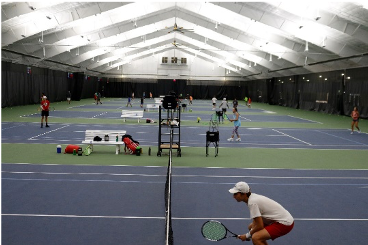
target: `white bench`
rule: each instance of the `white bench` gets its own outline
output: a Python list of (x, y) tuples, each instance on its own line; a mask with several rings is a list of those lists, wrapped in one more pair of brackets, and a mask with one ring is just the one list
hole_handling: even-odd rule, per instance
[(163, 98), (159, 97), (161, 98), (154, 98), (155, 104), (161, 105), (164, 98)]
[(138, 123), (140, 122), (140, 118), (143, 118), (143, 112), (144, 114), (143, 110), (141, 111), (136, 111), (126, 110), (122, 110), (122, 114), (121, 116), (124, 120), (124, 122), (126, 122), (126, 118), (136, 118), (138, 119)]
[[(81, 142), (83, 143), (81, 144), (88, 144), (91, 150), (92, 153), (93, 149), (93, 145), (95, 144), (102, 145), (116, 145), (116, 154), (120, 154), (120, 146), (125, 144), (122, 140), (122, 136), (126, 134), (126, 131), (122, 130), (86, 130), (85, 135), (85, 140)], [(98, 136), (103, 140), (99, 141), (94, 141), (95, 136)], [(105, 141), (105, 135), (109, 135), (109, 141)], [(116, 136), (118, 136), (118, 141), (116, 141)]]
[(159, 104), (147, 104), (146, 107), (146, 111), (149, 111), (151, 109), (157, 110), (157, 112), (159, 108)]

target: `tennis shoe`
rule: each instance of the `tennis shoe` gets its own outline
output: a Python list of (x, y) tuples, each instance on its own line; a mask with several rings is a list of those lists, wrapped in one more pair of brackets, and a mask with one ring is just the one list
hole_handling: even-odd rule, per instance
[(227, 139), (229, 142), (234, 140), (232, 139), (234, 138), (231, 138)]
[(353, 132), (350, 133), (353, 134)]
[(241, 138), (237, 138), (236, 141), (241, 141)]
[(361, 133), (361, 131), (359, 130), (356, 132)]

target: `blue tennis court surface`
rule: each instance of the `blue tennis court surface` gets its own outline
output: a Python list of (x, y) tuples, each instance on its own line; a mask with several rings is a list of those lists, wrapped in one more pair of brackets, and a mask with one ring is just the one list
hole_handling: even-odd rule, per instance
[[(277, 128), (249, 128), (243, 127), (238, 130), (243, 141), (239, 142), (229, 142), (225, 139), (229, 138), (232, 132), (232, 127), (220, 127), (220, 147), (239, 147), (262, 148), (285, 148), (334, 149), (368, 149), (368, 134), (364, 133), (356, 133), (352, 135), (348, 129), (299, 129)], [(143, 145), (157, 145), (158, 138), (157, 137), (158, 128), (157, 124), (141, 123), (140, 125), (130, 124), (115, 125), (87, 124), (51, 124), (51, 128), (40, 128), (40, 123), (10, 123), (2, 122), (2, 143), (35, 143), (64, 144), (80, 144), (84, 139), (86, 130), (124, 130)], [(181, 146), (205, 147), (207, 127), (193, 127), (181, 126)]]
[[(92, 119), (96, 118), (107, 119), (121, 119), (121, 110), (115, 112), (109, 111), (54, 111), (50, 112), (50, 118), (79, 118)], [(249, 121), (256, 122), (274, 122), (309, 123), (316, 123), (316, 122), (300, 118), (284, 115), (252, 115), (240, 114), (241, 121), (245, 122)], [(197, 121), (198, 116), (205, 121), (210, 121), (211, 117), (211, 114), (205, 114), (193, 112), (186, 112), (181, 114), (181, 120), (186, 121)], [(143, 119), (149, 118), (157, 121), (159, 118), (158, 112), (144, 112)], [(35, 114), (25, 115), (22, 117), (40, 117), (40, 113), (33, 113)], [(120, 108), (110, 107), (110, 109), (116, 109)], [(84, 106), (87, 108), (94, 107), (92, 106)], [(120, 107), (125, 110), (127, 107)], [(231, 117), (232, 117), (232, 114), (227, 114)], [(109, 109), (105, 106), (106, 107), (102, 109)], [(144, 110), (142, 109), (135, 109), (138, 110)]]
[[(164, 204), (164, 184), (166, 176), (166, 167), (92, 166), (8, 164), (2, 163), (2, 244), (87, 244), (91, 245), (110, 244), (164, 244), (165, 215)], [(213, 219), (221, 221), (233, 232), (242, 234), (246, 233), (249, 221), (249, 211), (244, 203), (237, 203), (228, 191), (237, 181), (249, 182), (252, 192), (270, 197), (284, 206), (295, 217), (295, 227), (289, 234), (269, 243), (306, 245), (325, 244), (366, 244), (368, 224), (367, 208), (368, 170), (312, 170), (256, 169), (173, 168), (172, 197), (172, 211), (174, 238), (174, 243), (183, 245), (202, 244), (210, 244), (200, 233), (201, 226), (207, 220)], [(221, 241), (221, 244), (233, 244), (241, 242), (231, 238)]]

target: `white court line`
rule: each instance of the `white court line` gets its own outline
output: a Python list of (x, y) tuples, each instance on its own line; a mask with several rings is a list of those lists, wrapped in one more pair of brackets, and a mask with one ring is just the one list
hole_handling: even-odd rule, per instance
[(302, 118), (289, 115), (287, 116), (299, 119), (306, 121), (312, 122), (320, 124), (324, 124), (323, 123), (316, 121), (306, 119)]
[[(364, 146), (368, 145), (366, 144), (352, 140), (351, 140), (347, 138), (342, 137), (331, 134), (318, 130), (313, 130), (327, 135), (334, 137), (345, 140), (351, 142), (362, 145), (366, 145)], [(350, 133), (349, 136), (351, 136)]]
[(251, 120), (246, 118), (242, 116), (239, 116), (240, 118), (245, 120), (246, 121), (251, 121)]
[(309, 143), (301, 140), (297, 138), (291, 136), (285, 133), (279, 131), (275, 129), (271, 129), (274, 131), (287, 136), (291, 138), (306, 144), (311, 146), (313, 145)]
[[(165, 219), (165, 217), (145, 216), (103, 216), (89, 215), (55, 214), (0, 214), (3, 216), (7, 216), (30, 217), (52, 217), (59, 218), (57, 217), (64, 218), (87, 218), (120, 219)], [(301, 221), (368, 221), (368, 219), (366, 218), (355, 219), (349, 218), (294, 218), (294, 220)], [(250, 218), (229, 218), (231, 217), (226, 218), (222, 217), (223, 218), (217, 217), (172, 217), (172, 219), (177, 220), (250, 220)]]
[[(346, 176), (340, 177), (328, 176), (324, 177), (310, 176), (274, 176), (240, 175), (193, 175), (195, 174), (189, 175), (187, 174), (183, 175), (172, 174), (173, 177), (186, 177), (184, 178), (193, 177), (216, 178), (244, 178), (267, 179), (355, 179), (368, 179), (368, 177)], [(61, 172), (56, 173), (54, 172), (44, 172), (22, 171), (1, 171), (2, 173), (19, 174), (33, 174), (56, 175), (96, 175), (119, 176), (131, 176), (154, 177), (159, 177), (166, 176), (166, 174), (140, 174), (118, 173), (111, 173), (89, 172)]]
[(108, 113), (109, 112), (105, 112), (98, 114), (92, 117), (92, 118), (96, 118), (103, 115)]
[(48, 131), (42, 134), (37, 135), (28, 139), (29, 140), (35, 140), (33, 139), (44, 135), (45, 135), (49, 133), (51, 133), (66, 127), (70, 126), (71, 125), (67, 125), (53, 130)]
[[(368, 171), (368, 169), (308, 169), (294, 168), (296, 169), (288, 168), (238, 168), (236, 169), (247, 170), (284, 170), (305, 171)], [(10, 163), (2, 162), (1, 165), (20, 165), (41, 166), (66, 166), (65, 164), (39, 164), (23, 162), (15, 163)], [(143, 166), (121, 165), (102, 165), (105, 167), (121, 167), (136, 168), (140, 167), (141, 168), (168, 168), (164, 166)], [(87, 167), (101, 167), (100, 165), (86, 164), (80, 165), (82, 164), (68, 164), (67, 166), (82, 167), (80, 166)], [(205, 169), (210, 169), (214, 168), (225, 169), (229, 169), (226, 167), (198, 167), (196, 168)], [(183, 168), (188, 169), (188, 167), (186, 166), (176, 166), (173, 168)], [(19, 143), (22, 144), (28, 144), (26, 143)]]
[(14, 128), (23, 126), (27, 126), (25, 124), (21, 124), (19, 125), (14, 126), (7, 128), (3, 128), (2, 126), (1, 130), (5, 130)]

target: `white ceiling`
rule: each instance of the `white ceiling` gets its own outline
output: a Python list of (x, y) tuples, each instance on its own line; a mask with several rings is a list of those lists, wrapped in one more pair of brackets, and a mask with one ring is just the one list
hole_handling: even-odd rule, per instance
[[(117, 67), (174, 49), (199, 58), (233, 72), (244, 79), (254, 79), (302, 74), (368, 66), (368, 5), (363, 2), (289, 1), (283, 2), (218, 2), (214, 3), (204, 2), (80, 2), (41, 2), (2, 2), (2, 31), (1, 36), (2, 60), (11, 62), (67, 71), (77, 71), (109, 76), (120, 73)], [(173, 29), (174, 23), (186, 29), (193, 29), (195, 32), (168, 32)], [(174, 40), (181, 45), (177, 47), (171, 44)]]

